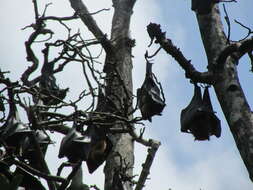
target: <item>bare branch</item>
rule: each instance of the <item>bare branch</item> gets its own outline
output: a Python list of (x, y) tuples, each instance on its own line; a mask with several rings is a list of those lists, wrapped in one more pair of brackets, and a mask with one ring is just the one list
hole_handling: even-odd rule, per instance
[(253, 72), (253, 56), (252, 51), (247, 53), (249, 54), (248, 55), (250, 59), (251, 63), (251, 70), (249, 71)]
[(142, 170), (137, 184), (135, 188), (135, 190), (142, 190), (147, 179), (150, 172), (150, 169), (152, 164), (155, 157), (156, 152), (161, 144), (160, 142), (156, 141), (151, 141), (151, 148), (148, 149), (148, 155), (147, 155), (145, 163), (142, 165), (143, 169)]
[(146, 50), (145, 56), (146, 60), (147, 58), (150, 59), (157, 55), (162, 48), (163, 47), (160, 47), (155, 51), (156, 52), (151, 55), (148, 55), (148, 53)]
[(33, 0), (34, 8), (35, 15), (35, 19), (36, 21), (39, 17), (38, 9), (37, 0)]
[(248, 29), (248, 31), (247, 35), (242, 39), (238, 41), (242, 41), (246, 39), (252, 34), (253, 34), (253, 31), (251, 29), (240, 22), (236, 20), (233, 20), (242, 27), (246, 29), (247, 31)]
[(39, 62), (38, 58), (35, 55), (31, 47), (35, 40), (38, 36), (38, 35), (43, 34), (52, 34), (52, 31), (47, 29), (44, 29), (44, 26), (42, 21), (38, 21), (36, 24), (36, 29), (31, 35), (28, 40), (28, 41), (25, 42), (26, 51), (27, 55), (27, 61), (32, 62), (32, 65), (28, 67), (26, 71), (22, 74), (21, 80), (25, 85), (30, 86), (35, 85), (28, 80), (28, 79), (31, 74), (38, 68)]
[(22, 162), (15, 159), (12, 159), (11, 162), (19, 167), (32, 174), (45, 179), (48, 181), (63, 182), (67, 181), (64, 178), (56, 176), (48, 175), (37, 170), (33, 168)]
[(170, 39), (166, 39), (165, 34), (165, 33), (161, 31), (160, 26), (160, 25), (154, 23), (150, 23), (147, 27), (148, 32), (151, 38), (156, 38), (156, 43), (159, 43), (163, 49), (175, 59), (178, 63), (185, 71), (186, 78), (190, 78), (192, 81), (204, 83), (208, 84), (212, 84), (215, 82), (215, 78), (213, 74), (210, 72), (204, 72), (202, 73), (197, 71), (191, 63), (191, 61), (186, 59), (180, 50), (180, 49), (175, 46)]
[(249, 52), (252, 52), (253, 48), (253, 36), (252, 38), (245, 40), (241, 42), (237, 42), (230, 45), (225, 48), (220, 54), (216, 62), (217, 62), (215, 68), (216, 69), (223, 69), (225, 64), (226, 64), (226, 61), (229, 56), (233, 56), (236, 60), (238, 60), (245, 54)]
[[(50, 171), (46, 162), (44, 158), (44, 154), (43, 153), (36, 137), (35, 138), (35, 133), (33, 132), (30, 136), (30, 138), (35, 147), (36, 158), (37, 158), (42, 167), (44, 173), (48, 174), (46, 175), (51, 175), (50, 172)], [(48, 185), (50, 190), (56, 190), (56, 183), (55, 185), (54, 181), (47, 180)]]
[(110, 42), (106, 37), (106, 36), (98, 26), (93, 18), (91, 12), (90, 14), (87, 8), (81, 0), (69, 0), (73, 9), (74, 9), (76, 13), (81, 19), (87, 27), (93, 34), (96, 38), (97, 40), (101, 41), (101, 43), (106, 52), (110, 54), (113, 50), (113, 48)]
[(58, 22), (63, 21), (72, 21), (74, 19), (78, 19), (79, 17), (78, 16), (74, 14), (73, 16), (60, 17), (52, 16), (40, 17), (39, 20), (43, 20), (43, 21), (47, 20), (51, 20), (60, 21)]
[(237, 0), (217, 0), (219, 3), (224, 2), (224, 3), (237, 2)]
[(223, 8), (225, 13), (225, 17), (224, 17), (226, 22), (228, 26), (228, 30), (227, 43), (228, 45), (230, 42), (231, 27), (230, 20), (228, 14), (226, 10), (225, 4), (223, 4)]
[(42, 16), (43, 18), (45, 16), (47, 9), (51, 4), (52, 6), (52, 3), (47, 3), (45, 6)]

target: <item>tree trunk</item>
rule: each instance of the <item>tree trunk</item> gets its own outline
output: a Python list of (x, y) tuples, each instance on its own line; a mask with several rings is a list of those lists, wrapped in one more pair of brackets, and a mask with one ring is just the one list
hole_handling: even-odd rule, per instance
[[(132, 11), (135, 1), (135, 0), (113, 0), (114, 14), (112, 22), (111, 37), (111, 41), (115, 50), (116, 57), (111, 57), (113, 56), (107, 54), (104, 71), (105, 70), (107, 78), (106, 83), (106, 93), (114, 102), (119, 110), (122, 110), (122, 105), (124, 105), (123, 109), (125, 109), (125, 114), (131, 110), (132, 106), (132, 71), (131, 48), (132, 50), (131, 41), (129, 35), (130, 19), (133, 11)], [(113, 178), (115, 171), (120, 169), (122, 167), (127, 167), (126, 175), (130, 176), (134, 175), (132, 170), (134, 163), (134, 146), (132, 138), (129, 134), (117, 134), (115, 135), (111, 135), (111, 139), (113, 142), (113, 149), (112, 153), (107, 160), (106, 165), (104, 169), (105, 177), (105, 190), (111, 190), (115, 188), (112, 186)], [(126, 182), (125, 185), (128, 190), (132, 189), (130, 182)], [(116, 127), (123, 127), (123, 123), (119, 124), (116, 124)], [(119, 153), (120, 157), (117, 156), (113, 153)], [(120, 159), (123, 159), (123, 163), (120, 163)], [(124, 164), (125, 162), (127, 166)]]
[[(106, 74), (106, 96), (112, 101), (113, 107), (108, 111), (115, 112), (123, 116), (132, 117), (128, 115), (132, 108), (132, 61), (131, 59), (132, 41), (129, 37), (129, 33), (130, 21), (134, 4), (135, 4), (136, 0), (112, 0), (114, 9), (114, 14), (112, 22), (111, 36), (111, 40), (107, 41), (106, 37), (97, 25), (95, 21), (89, 13), (88, 10), (81, 0), (69, 0), (72, 7), (80, 17), (86, 26), (101, 43), (106, 52), (106, 57), (104, 71)], [(134, 160), (134, 146), (132, 138), (129, 134), (117, 134), (109, 136), (113, 143), (113, 148), (112, 152), (107, 160), (104, 171), (105, 175), (105, 190), (110, 190), (114, 189), (112, 186), (113, 178), (115, 171), (127, 167), (126, 173), (128, 177), (132, 176)], [(126, 181), (125, 185), (127, 190), (131, 190), (132, 188), (130, 183)], [(116, 122), (115, 127), (123, 127), (127, 124)], [(120, 160), (123, 160), (122, 164)], [(118, 154), (119, 156), (114, 156)]]
[[(253, 124), (253, 120), (252, 113), (248, 104), (245, 96), (241, 87), (238, 76), (237, 69), (238, 59), (229, 56), (224, 64), (224, 67), (220, 68), (216, 71), (218, 79), (214, 86), (216, 94), (233, 136), (241, 156), (246, 166), (250, 176), (250, 177), (253, 182)], [(198, 15), (197, 13), (197, 18), (202, 39), (208, 59), (208, 65), (209, 71), (215, 63), (217, 65), (217, 59), (221, 52), (228, 46), (226, 37), (224, 33), (223, 27), (220, 16), (218, 5), (215, 5), (213, 8), (211, 13), (206, 15)]]

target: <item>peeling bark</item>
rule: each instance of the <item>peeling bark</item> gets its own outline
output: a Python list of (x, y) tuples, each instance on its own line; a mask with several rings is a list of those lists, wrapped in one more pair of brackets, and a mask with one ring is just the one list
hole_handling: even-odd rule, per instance
[[(252, 113), (240, 84), (237, 71), (237, 59), (230, 56), (225, 60), (224, 67), (216, 69), (218, 79), (214, 86), (216, 94), (233, 136), (241, 156), (249, 173), (250, 178), (253, 182), (253, 118)], [(223, 24), (222, 26), (218, 5), (215, 5), (212, 9), (212, 13), (205, 15), (198, 15), (197, 13), (197, 18), (202, 39), (204, 45), (208, 60), (209, 70), (214, 65), (215, 65), (220, 54), (228, 45), (226, 43), (227, 39), (224, 33)]]

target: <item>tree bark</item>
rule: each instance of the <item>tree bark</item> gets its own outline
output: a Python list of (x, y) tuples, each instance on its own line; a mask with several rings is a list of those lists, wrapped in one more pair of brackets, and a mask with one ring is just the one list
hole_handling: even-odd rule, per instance
[[(224, 61), (224, 66), (212, 72), (216, 72), (218, 79), (214, 86), (216, 94), (231, 131), (241, 156), (249, 173), (250, 178), (253, 182), (253, 120), (252, 113), (245, 96), (240, 84), (237, 71), (237, 67), (238, 61), (235, 57), (230, 56)], [(222, 24), (218, 5), (215, 5), (212, 9), (211, 13), (206, 15), (198, 15), (197, 13), (197, 18), (202, 39), (204, 45), (208, 60), (208, 66), (209, 72), (213, 67), (216, 63), (217, 65), (217, 60), (221, 52), (228, 46), (227, 41)]]
[[(106, 88), (106, 94), (115, 102), (118, 109), (120, 110), (123, 105), (127, 106), (127, 112), (131, 111), (132, 105), (132, 71), (131, 48), (129, 34), (130, 21), (135, 0), (113, 0), (114, 14), (112, 22), (111, 35), (111, 41), (115, 50), (115, 55), (117, 56), (112, 59), (112, 56), (107, 54), (105, 65), (105, 71), (107, 75)], [(118, 170), (123, 167), (127, 167), (126, 175), (130, 177), (133, 175), (134, 155), (134, 146), (132, 138), (129, 134), (117, 134), (115, 135), (111, 135), (111, 139), (113, 142), (113, 149), (112, 153), (107, 160), (106, 165), (104, 169), (105, 177), (105, 190), (110, 190), (114, 189), (112, 185), (114, 173)], [(128, 190), (132, 189), (130, 182), (126, 182), (125, 185)], [(125, 124), (117, 124), (116, 128), (117, 127), (121, 127)], [(121, 157), (117, 157), (114, 153), (119, 153)], [(121, 163), (121, 158), (127, 165)], [(116, 74), (119, 77), (115, 77)], [(115, 95), (117, 96), (115, 99)]]

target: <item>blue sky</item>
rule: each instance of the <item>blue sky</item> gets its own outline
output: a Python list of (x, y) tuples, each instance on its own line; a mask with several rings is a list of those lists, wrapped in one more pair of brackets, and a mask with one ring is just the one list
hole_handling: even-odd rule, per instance
[[(210, 141), (202, 142), (195, 141), (191, 135), (181, 133), (179, 121), (180, 112), (190, 101), (193, 91), (193, 86), (184, 77), (184, 72), (170, 56), (161, 51), (158, 56), (154, 58), (154, 72), (162, 83), (166, 95), (167, 105), (162, 116), (155, 116), (152, 123), (147, 122), (145, 137), (159, 139), (162, 145), (158, 152), (151, 170), (151, 178), (146, 185), (146, 190), (156, 189), (191, 190), (221, 190), (225, 189), (236, 190), (240, 189), (247, 190), (252, 189), (253, 185), (248, 178), (248, 174), (238, 152), (231, 134), (212, 89), (211, 90), (213, 106), (222, 123), (222, 136), (218, 139), (212, 136)], [(144, 78), (145, 64), (144, 56), (149, 40), (145, 27), (151, 22), (159, 23), (168, 36), (182, 51), (187, 58), (192, 60), (193, 65), (202, 71), (206, 68), (206, 59), (194, 13), (190, 9), (190, 0), (146, 1), (138, 0), (134, 9), (131, 26), (131, 36), (136, 39), (136, 46), (133, 51), (133, 65), (134, 89), (138, 88), (142, 83)], [(3, 1), (0, 10), (0, 23), (1, 27), (0, 34), (0, 61), (2, 70), (12, 70), (11, 78), (18, 80), (18, 76), (28, 65), (25, 59), (25, 51), (24, 44), (31, 30), (21, 31), (21, 28), (33, 22), (32, 1), (18, 1), (14, 3), (10, 1)], [(253, 29), (253, 23), (249, 21), (253, 16), (251, 9), (253, 3), (252, 0), (244, 0), (237, 3), (226, 3), (228, 13), (231, 17), (232, 27), (232, 38), (237, 39), (247, 32), (232, 22), (235, 18)], [(56, 76), (62, 87), (70, 86), (72, 91), (67, 98), (71, 99), (76, 96), (84, 84), (77, 75), (79, 66), (75, 64), (66, 67), (67, 71)], [(112, 10), (95, 16), (99, 25), (107, 34), (110, 30), (110, 22), (113, 11), (110, 1), (101, 0), (85, 1), (91, 12), (106, 7)], [(249, 87), (252, 82), (252, 75), (249, 71), (250, 65), (246, 56), (241, 62), (238, 68), (242, 85), (251, 105), (253, 100), (250, 96), (253, 92)], [(65, 16), (73, 13), (67, 0), (61, 2), (52, 0), (53, 4), (48, 10), (48, 14), (53, 14), (59, 16)], [(90, 184), (97, 183), (101, 188), (103, 183), (102, 167), (92, 175), (88, 175), (84, 166), (85, 178), (86, 182)], [(141, 168), (140, 164), (145, 160), (146, 149), (136, 144), (136, 164), (135, 173), (139, 172)], [(47, 157), (54, 173), (59, 165), (56, 157), (58, 153), (57, 146), (51, 148)], [(74, 29), (79, 28), (84, 32), (85, 28), (81, 22), (75, 22), (71, 25)], [(65, 36), (61, 32), (63, 28), (53, 25), (59, 36)], [(153, 47), (148, 49), (150, 53), (157, 48)], [(61, 138), (56, 135), (55, 140), (59, 142)], [(35, 47), (40, 52), (40, 45)]]

